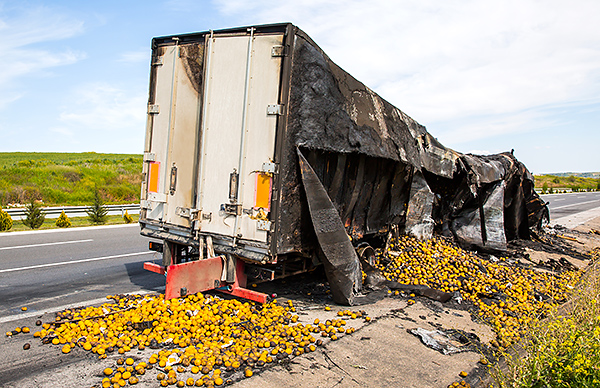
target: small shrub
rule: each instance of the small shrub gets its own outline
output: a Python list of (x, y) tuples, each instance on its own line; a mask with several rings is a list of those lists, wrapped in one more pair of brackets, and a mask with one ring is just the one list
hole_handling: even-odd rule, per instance
[(5, 211), (0, 208), (0, 231), (7, 231), (11, 229), (13, 225), (13, 221), (11, 216)]
[(129, 224), (133, 222), (133, 218), (129, 214), (127, 210), (126, 210), (123, 216), (125, 223)]
[(72, 225), (70, 220), (64, 211), (64, 209), (57, 220), (56, 219), (55, 225), (61, 228), (67, 228), (72, 226), (70, 225)]
[(40, 228), (43, 223), (45, 219), (45, 215), (42, 209), (41, 204), (33, 200), (26, 206), (25, 211), (26, 218), (23, 220), (23, 224), (27, 226), (32, 229), (36, 229)]
[(97, 225), (106, 223), (106, 218), (108, 211), (103, 205), (99, 192), (96, 188), (94, 191), (94, 200), (93, 204), (86, 212), (88, 215), (88, 217), (92, 223)]

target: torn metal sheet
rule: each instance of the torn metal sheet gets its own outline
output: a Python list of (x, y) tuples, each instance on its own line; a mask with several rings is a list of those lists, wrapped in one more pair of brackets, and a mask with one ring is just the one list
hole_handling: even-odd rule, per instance
[(439, 330), (429, 330), (422, 328), (407, 329), (407, 331), (419, 338), (424, 345), (445, 355), (449, 355), (473, 350), (473, 344), (480, 341), (475, 334), (470, 333), (464, 333), (458, 330), (449, 330), (445, 331)]
[(361, 290), (362, 278), (359, 260), (355, 250), (347, 235), (338, 213), (328, 196), (326, 191), (311, 167), (298, 149), (298, 154), (303, 185), (307, 200), (314, 230), (321, 250), (323, 254), (323, 262), (333, 298), (336, 303), (347, 305), (352, 305), (355, 295)]
[(506, 185), (504, 181), (500, 181), (492, 188), (489, 196), (483, 206), (483, 216), (484, 248), (495, 250), (505, 251), (507, 242), (504, 230), (504, 194)]
[(432, 217), (434, 195), (423, 176), (421, 172), (416, 172), (413, 176), (411, 187), (406, 220), (405, 230), (407, 234), (422, 239), (428, 239), (432, 237), (434, 224)]

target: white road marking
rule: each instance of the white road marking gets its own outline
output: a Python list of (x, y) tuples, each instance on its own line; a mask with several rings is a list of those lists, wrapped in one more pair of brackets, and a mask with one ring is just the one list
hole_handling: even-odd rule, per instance
[(148, 254), (155, 254), (151, 251), (145, 251), (143, 252), (132, 253), (126, 254), (116, 255), (101, 257), (84, 259), (69, 261), (53, 263), (37, 265), (25, 267), (13, 268), (6, 269), (0, 270), (0, 273), (19, 271), (33, 269), (64, 265), (95, 261), (112, 259), (132, 256), (136, 256)]
[(553, 200), (554, 202), (559, 201), (563, 201), (566, 199), (564, 198), (558, 198)]
[(77, 227), (68, 228), (54, 229), (43, 230), (25, 231), (4, 232), (0, 233), (0, 237), (7, 237), (17, 235), (39, 234), (52, 233), (61, 233), (77, 231), (81, 231), (101, 229), (124, 228), (136, 227), (138, 228), (140, 227), (138, 223), (134, 223), (130, 224), (105, 225), (99, 226)]
[(569, 207), (581, 205), (590, 203), (599, 202), (600, 202), (600, 200), (593, 200), (589, 201), (586, 201), (573, 204), (565, 205), (557, 207), (551, 208), (551, 210), (554, 210)]
[(81, 243), (86, 242), (90, 242), (95, 241), (92, 239), (87, 239), (83, 240), (76, 240), (59, 242), (45, 243), (27, 245), (17, 246), (5, 247), (1, 247), (0, 250), (20, 249), (25, 248), (35, 247), (46, 246), (58, 245), (69, 244)]

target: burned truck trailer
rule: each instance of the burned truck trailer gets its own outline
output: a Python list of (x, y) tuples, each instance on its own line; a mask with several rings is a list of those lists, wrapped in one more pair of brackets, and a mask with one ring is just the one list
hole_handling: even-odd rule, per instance
[(213, 289), (263, 302), (267, 296), (245, 288), (248, 278), (268, 280), (308, 270), (323, 262), (335, 302), (350, 304), (362, 282), (358, 255), (365, 253), (365, 243), (394, 231), (429, 239), (435, 232), (455, 239), (459, 244), (490, 250), (505, 250), (507, 241), (526, 237), (547, 215), (548, 209), (533, 189), (533, 176), (510, 152), (489, 156), (465, 155), (442, 146), (425, 128), (340, 68), (300, 29), (289, 23), (229, 29), (153, 38), (140, 219), (141, 234), (163, 242), (151, 242), (151, 248), (162, 252), (162, 264), (145, 263), (147, 269), (167, 275), (166, 298)]

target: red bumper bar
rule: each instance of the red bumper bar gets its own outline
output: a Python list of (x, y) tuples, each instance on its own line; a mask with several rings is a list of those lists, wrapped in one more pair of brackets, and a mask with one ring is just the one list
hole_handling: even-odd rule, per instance
[(215, 290), (235, 296), (255, 301), (261, 303), (266, 303), (269, 299), (268, 295), (254, 291), (245, 288), (247, 280), (247, 277), (244, 272), (244, 261), (236, 259), (235, 281), (232, 283), (221, 282), (221, 275), (223, 271), (224, 256), (218, 256), (212, 258), (172, 265), (168, 268), (154, 263), (148, 262), (144, 263), (144, 269), (161, 274), (166, 274), (166, 280), (165, 299), (169, 299), (181, 297), (187, 295), (210, 290)]

